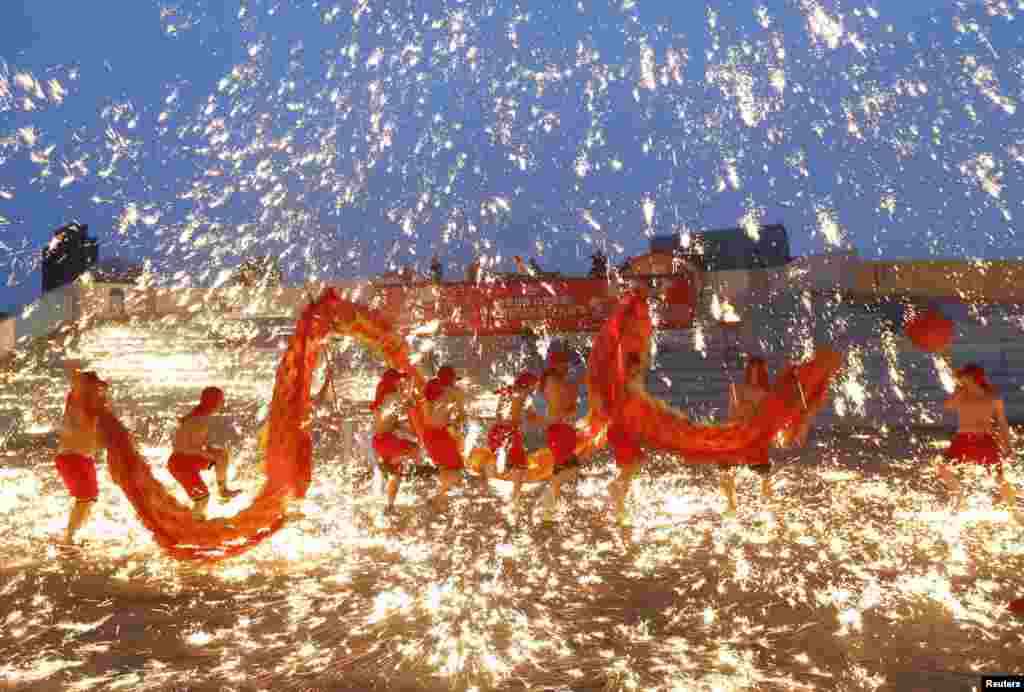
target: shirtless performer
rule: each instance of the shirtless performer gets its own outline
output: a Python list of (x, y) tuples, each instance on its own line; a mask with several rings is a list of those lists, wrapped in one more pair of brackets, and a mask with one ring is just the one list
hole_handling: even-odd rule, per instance
[(199, 474), (202, 470), (214, 468), (221, 498), (226, 499), (236, 496), (241, 492), (227, 487), (228, 450), (208, 445), (209, 418), (223, 406), (224, 392), (217, 387), (207, 387), (202, 392), (199, 405), (180, 421), (174, 437), (173, 451), (167, 464), (173, 477), (184, 487), (190, 498), (194, 501), (193, 514), (197, 519), (203, 519), (209, 500), (209, 490)]
[(1002, 456), (1010, 451), (1010, 432), (1003, 401), (988, 380), (983, 368), (973, 362), (956, 372), (956, 391), (944, 404), (946, 409), (954, 411), (958, 418), (958, 430), (945, 454), (946, 462), (939, 465), (939, 476), (952, 494), (955, 508), (960, 509), (963, 499), (961, 482), (953, 470), (953, 465), (966, 462), (986, 466), (990, 472), (995, 466), (1003, 501), (1013, 512), (1016, 504), (1016, 490), (1005, 478)]
[(465, 399), (465, 394), (458, 385), (458, 379), (455, 371), (452, 366), (447, 365), (440, 368), (437, 373), (437, 378), (446, 389), (453, 409), (452, 426), (453, 424), (460, 432), (467, 419), (467, 415)]
[[(436, 512), (448, 507), (448, 492), (451, 486), (461, 481), (464, 464), (461, 451), (459, 437), (451, 430), (465, 420), (464, 400), (454, 383), (456, 377), (453, 369), (447, 367), (439, 369), (438, 376), (428, 382), (424, 392), (426, 403), (425, 407), (426, 429), (424, 433), (424, 443), (428, 453), (440, 472), (438, 495), (431, 501)], [(446, 385), (445, 381), (453, 384)]]
[[(644, 453), (639, 439), (625, 427), (614, 422), (607, 431), (608, 444), (612, 449), (616, 464), (619, 468), (619, 476), (608, 486), (613, 516), (616, 522), (621, 524), (626, 522), (625, 504), (633, 479), (639, 470), (644, 459)], [(627, 388), (639, 392), (646, 391), (645, 381), (649, 366), (649, 352), (643, 352), (630, 357), (626, 365)]]
[[(466, 400), (466, 393), (459, 385), (459, 379), (454, 368), (448, 364), (438, 370), (437, 377), (446, 388), (450, 402), (452, 416), (449, 430), (454, 437), (461, 456), (466, 453), (465, 437), (468, 414)], [(489, 486), (488, 469), (484, 468), (481, 473), (480, 484), (486, 490)]]
[[(55, 465), (66, 487), (75, 501), (70, 513), (64, 539), (67, 544), (73, 543), (75, 535), (90, 517), (94, 504), (98, 498), (98, 488), (95, 457), (102, 444), (95, 411), (105, 404), (106, 384), (93, 372), (82, 372), (70, 363), (67, 368), (71, 381), (71, 390), (67, 396)], [(90, 401), (91, 396), (99, 399)]]
[(547, 406), (547, 416), (543, 417), (533, 411), (527, 416), (531, 423), (547, 427), (547, 444), (554, 458), (554, 468), (543, 521), (552, 521), (560, 500), (562, 485), (576, 478), (580, 463), (574, 452), (577, 440), (576, 430), (572, 423), (577, 414), (578, 398), (578, 383), (569, 380), (569, 353), (561, 350), (549, 353), (548, 367), (542, 377), (539, 385)]
[[(750, 357), (746, 366), (744, 382), (740, 384), (734, 384), (731, 389), (729, 416), (729, 422), (746, 423), (754, 417), (763, 398), (768, 394), (769, 377), (765, 359), (758, 357)], [(769, 447), (765, 445), (744, 452), (738, 459), (739, 464), (748, 466), (761, 476), (761, 492), (763, 500), (770, 501), (774, 495), (770, 476), (772, 465), (769, 459)], [(719, 464), (721, 470), (720, 487), (727, 503), (727, 514), (735, 514), (737, 509), (736, 490), (736, 464)], [(802, 435), (806, 437), (806, 429), (802, 429)]]
[(373, 448), (379, 459), (379, 465), (383, 474), (387, 479), (387, 502), (386, 511), (393, 510), (402, 475), (403, 462), (413, 458), (418, 454), (419, 448), (413, 438), (413, 432), (407, 420), (403, 421), (402, 416), (412, 404), (408, 397), (407, 387), (403, 386), (403, 380), (407, 380), (408, 376), (394, 369), (388, 369), (382, 376), (377, 386), (375, 399), (371, 406), (374, 413), (374, 425)]
[(519, 498), (523, 481), (527, 468), (527, 459), (522, 428), (526, 403), (529, 396), (537, 388), (538, 378), (529, 372), (522, 372), (511, 386), (498, 390), (498, 400), (495, 423), (491, 428), (488, 435), (488, 446), (496, 455), (501, 448), (506, 449), (506, 470), (511, 470), (513, 474), (513, 488), (510, 504), (514, 506)]

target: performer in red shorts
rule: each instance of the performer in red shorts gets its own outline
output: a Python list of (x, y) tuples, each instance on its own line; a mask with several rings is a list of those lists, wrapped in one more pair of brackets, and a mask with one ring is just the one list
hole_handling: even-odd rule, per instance
[(413, 432), (407, 420), (403, 420), (403, 416), (412, 403), (408, 398), (409, 394), (402, 385), (408, 376), (394, 369), (388, 369), (382, 376), (377, 386), (375, 399), (371, 407), (375, 415), (373, 446), (374, 451), (378, 456), (382, 472), (388, 480), (386, 512), (393, 509), (402, 476), (403, 462), (416, 456), (419, 450), (418, 445), (409, 437), (398, 434), (402, 432), (412, 436)]
[(958, 510), (963, 500), (962, 483), (953, 470), (953, 466), (965, 463), (977, 464), (990, 469), (995, 468), (1003, 500), (1013, 512), (1016, 504), (1016, 490), (1005, 478), (1002, 460), (1010, 445), (1010, 432), (1003, 401), (989, 381), (983, 368), (972, 362), (956, 372), (956, 388), (953, 394), (945, 403), (945, 408), (954, 411), (958, 418), (958, 431), (945, 454), (946, 463), (939, 465), (939, 475), (953, 496), (954, 505)]
[[(619, 469), (619, 476), (610, 484), (609, 491), (613, 514), (616, 521), (623, 524), (626, 520), (625, 503), (633, 479), (640, 468), (644, 459), (644, 453), (639, 439), (620, 423), (614, 423), (608, 428), (607, 441), (612, 449), (615, 461)], [(646, 389), (645, 380), (649, 367), (649, 353), (630, 358), (626, 365), (627, 388), (642, 392)]]
[(71, 389), (67, 397), (55, 463), (58, 473), (75, 502), (71, 510), (65, 534), (65, 543), (73, 543), (75, 535), (86, 522), (98, 497), (98, 488), (95, 457), (102, 443), (95, 413), (101, 407), (106, 405), (106, 383), (99, 379), (95, 372), (81, 372), (77, 365), (69, 363), (66, 367), (71, 380)]
[(184, 488), (194, 503), (193, 512), (197, 519), (204, 519), (210, 493), (200, 474), (204, 469), (215, 468), (220, 497), (226, 499), (238, 495), (240, 491), (230, 490), (227, 485), (228, 450), (208, 445), (209, 417), (223, 407), (224, 393), (220, 388), (208, 387), (202, 391), (200, 402), (189, 414), (181, 419), (175, 434), (172, 454), (168, 461), (168, 466), (172, 475)]
[(496, 454), (502, 449), (506, 449), (506, 469), (513, 471), (513, 489), (510, 504), (515, 505), (519, 499), (524, 475), (528, 464), (522, 428), (526, 401), (538, 385), (538, 377), (528, 372), (522, 372), (511, 386), (498, 390), (498, 400), (495, 423), (491, 428), (488, 435), (488, 447)]
[(455, 410), (456, 417), (455, 420), (458, 423), (464, 423), (466, 418), (465, 401), (465, 394), (458, 386), (458, 378), (455, 370), (451, 365), (446, 365), (439, 368), (436, 378), (446, 389), (446, 395), (458, 406)]
[(436, 376), (445, 389), (445, 396), (449, 403), (451, 418), (448, 428), (453, 435), (460, 450), (464, 448), (464, 436), (466, 423), (468, 418), (466, 406), (466, 394), (458, 383), (459, 379), (454, 368), (448, 364), (439, 369)]
[(532, 423), (547, 426), (547, 442), (554, 458), (554, 472), (548, 492), (544, 520), (553, 521), (555, 511), (560, 501), (562, 485), (575, 479), (578, 473), (579, 461), (575, 455), (577, 436), (573, 423), (577, 413), (578, 401), (578, 383), (569, 380), (570, 354), (562, 349), (549, 352), (548, 367), (542, 377), (539, 385), (547, 406), (547, 417), (542, 417), (534, 413), (529, 416)]
[[(765, 359), (749, 355), (745, 371), (744, 383), (731, 386), (730, 398), (729, 421), (744, 423), (753, 418), (763, 398), (768, 394), (769, 376)], [(736, 465), (746, 465), (762, 477), (761, 486), (762, 498), (767, 501), (773, 497), (773, 490), (770, 476), (772, 468), (768, 445), (761, 445), (729, 457), (729, 463), (720, 463), (720, 488), (727, 502), (727, 514), (734, 514), (737, 508), (736, 489)]]
[(438, 376), (428, 382), (424, 393), (426, 401), (426, 428), (424, 432), (424, 445), (434, 464), (439, 468), (440, 476), (438, 493), (432, 502), (435, 510), (440, 511), (448, 507), (448, 492), (451, 486), (461, 481), (464, 464), (458, 438), (453, 432), (451, 428), (461, 423), (465, 417), (464, 402), (461, 394), (454, 385), (455, 380), (454, 371), (449, 374), (443, 367)]

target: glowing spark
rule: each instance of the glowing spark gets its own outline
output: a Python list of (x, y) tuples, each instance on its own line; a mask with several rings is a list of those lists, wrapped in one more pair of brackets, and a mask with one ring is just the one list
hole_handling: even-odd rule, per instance
[(935, 371), (940, 380), (942, 386), (947, 393), (954, 393), (956, 386), (955, 377), (952, 369), (949, 363), (946, 359), (939, 356), (932, 356), (932, 360)]
[(842, 231), (836, 220), (836, 215), (834, 211), (826, 208), (818, 207), (817, 214), (818, 226), (820, 231), (828, 244), (833, 247), (840, 247), (842, 240)]
[(804, 0), (802, 4), (807, 16), (808, 26), (813, 36), (821, 39), (833, 50), (837, 48), (844, 33), (842, 20), (832, 18), (816, 0)]
[(747, 199), (748, 210), (739, 221), (741, 227), (749, 238), (756, 242), (760, 240), (760, 230), (762, 225), (762, 221), (766, 210), (762, 207), (757, 206), (751, 197)]
[(655, 208), (655, 204), (653, 200), (649, 198), (645, 198), (642, 205), (645, 221), (647, 226), (650, 227), (653, 225), (653, 221)]

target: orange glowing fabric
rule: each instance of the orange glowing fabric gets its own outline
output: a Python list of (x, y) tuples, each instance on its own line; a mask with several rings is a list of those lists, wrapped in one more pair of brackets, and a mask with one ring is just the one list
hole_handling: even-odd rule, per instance
[(940, 353), (949, 347), (953, 339), (953, 322), (944, 316), (937, 309), (931, 308), (907, 322), (904, 331), (907, 337), (921, 350), (931, 353)]
[[(510, 468), (501, 473), (497, 473), (497, 458), (494, 452), (486, 447), (476, 447), (466, 460), (466, 467), (475, 473), (480, 474), (486, 473), (489, 478), (506, 481), (514, 481), (517, 471)], [(554, 457), (549, 449), (541, 448), (529, 454), (527, 458), (526, 468), (523, 470), (521, 480), (528, 483), (546, 481), (552, 477), (554, 466)]]
[(840, 354), (828, 348), (820, 348), (811, 361), (787, 368), (763, 400), (754, 418), (744, 423), (729, 423), (721, 425), (698, 425), (690, 423), (684, 413), (652, 398), (639, 388), (627, 386), (625, 365), (648, 351), (653, 330), (645, 292), (634, 292), (623, 298), (596, 339), (590, 358), (588, 383), (590, 388), (591, 416), (596, 419), (614, 420), (639, 439), (645, 447), (676, 453), (688, 464), (709, 463), (742, 451), (770, 445), (779, 432), (799, 426), (815, 409), (810, 405), (825, 396), (829, 382), (841, 364)]
[[(412, 376), (422, 390), (423, 376), (411, 363), (404, 343), (388, 322), (371, 309), (340, 298), (333, 290), (327, 290), (320, 298), (305, 308), (278, 368), (268, 424), (268, 442), (265, 454), (266, 483), (251, 505), (234, 516), (223, 519), (198, 520), (192, 516), (191, 508), (180, 503), (155, 479), (146, 460), (137, 452), (132, 435), (118, 419), (96, 396), (85, 397), (98, 416), (98, 423), (108, 451), (108, 464), (113, 480), (122, 488), (143, 524), (152, 532), (159, 545), (175, 558), (212, 562), (243, 553), (283, 527), (287, 506), (291, 500), (304, 497), (312, 479), (312, 442), (309, 431), (310, 393), (313, 373), (326, 338), (334, 333), (353, 336), (377, 352), (390, 366)], [(418, 431), (422, 429), (423, 412), (418, 407), (409, 414)]]

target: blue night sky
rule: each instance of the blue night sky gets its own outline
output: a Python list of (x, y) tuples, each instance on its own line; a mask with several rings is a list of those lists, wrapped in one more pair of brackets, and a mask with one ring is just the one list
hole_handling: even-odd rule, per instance
[(301, 2), (297, 0), (153, 3), (137, 0), (92, 3), (10, 0), (0, 32), (0, 221), (0, 310), (26, 303), (39, 294), (38, 254), (54, 228), (76, 219), (101, 240), (101, 255), (151, 260), (168, 282), (208, 284), (249, 254), (275, 254), (291, 278), (366, 275), (399, 264), (426, 264), (435, 250), (458, 272), (473, 252), (538, 255), (544, 267), (584, 273), (596, 243), (616, 260), (645, 251), (648, 235), (737, 226), (742, 218), (787, 225), (795, 255), (851, 247), (868, 257), (1021, 256), (1013, 230), (1020, 213), (1024, 135), (1015, 110), (1024, 94), (1024, 56), (1017, 20), (946, 2), (869, 3), (822, 0), (752, 3), (614, 2)]

